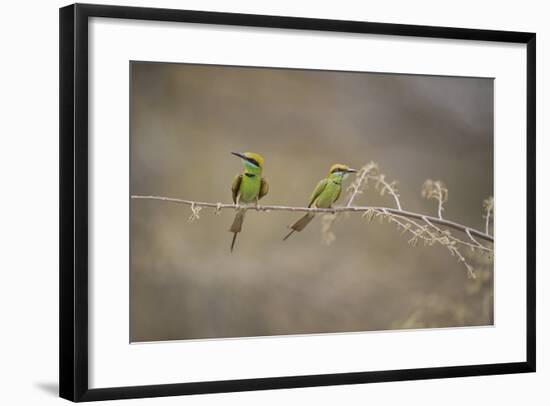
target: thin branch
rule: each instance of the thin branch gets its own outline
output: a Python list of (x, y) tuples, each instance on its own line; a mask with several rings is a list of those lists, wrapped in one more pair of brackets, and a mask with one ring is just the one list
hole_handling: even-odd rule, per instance
[(453, 256), (457, 256), (459, 260), (466, 268), (468, 272), (469, 277), (473, 279), (477, 279), (472, 266), (467, 262), (465, 258), (461, 253), (455, 246), (449, 245), (447, 246)]
[(494, 199), (492, 196), (484, 200), (483, 205), (483, 206), (485, 210), (485, 216), (484, 214), (485, 220), (485, 230), (486, 234), (489, 234), (489, 228), (491, 216), (494, 210)]
[(196, 207), (208, 207), (216, 209), (217, 212), (224, 209), (243, 209), (270, 212), (271, 211), (306, 212), (321, 213), (358, 212), (367, 212), (373, 210), (381, 211), (409, 218), (421, 220), (427, 219), (431, 222), (446, 227), (451, 228), (464, 233), (468, 230), (473, 236), (492, 243), (494, 242), (493, 236), (478, 230), (473, 229), (464, 225), (444, 219), (428, 216), (421, 214), (393, 208), (369, 206), (334, 207), (329, 209), (317, 208), (299, 207), (276, 205), (244, 205), (220, 203), (215, 203), (195, 201), (159, 196), (132, 195), (131, 199), (156, 200), (176, 203)]
[[(423, 219), (427, 224), (427, 226), (423, 226), (407, 218), (405, 220), (408, 224), (403, 224), (394, 217), (404, 217), (388, 214), (391, 216), (389, 220), (395, 222), (399, 225), (406, 231), (412, 232), (413, 236), (408, 242), (412, 245), (416, 245), (416, 241), (420, 239), (424, 240), (427, 245), (432, 245), (436, 242), (440, 244), (449, 250), (452, 256), (456, 256), (465, 267), (467, 270), (470, 278), (475, 279), (476, 277), (473, 268), (466, 260), (456, 246), (456, 242), (460, 241), (451, 235), (450, 232), (445, 232), (430, 222), (425, 216)], [(432, 232), (429, 228), (430, 225), (441, 237), (439, 237)], [(412, 223), (416, 228), (416, 230), (410, 227)], [(427, 237), (423, 235), (427, 233)]]
[(474, 239), (471, 233), (471, 229), (466, 227), (465, 232), (475, 243), (475, 245), (462, 240), (454, 236), (449, 232), (447, 233), (435, 225), (425, 216), (423, 218), (424, 222), (425, 222), (433, 228), (439, 233), (447, 236), (450, 240), (454, 241), (459, 244), (466, 246), (473, 249), (477, 249), (489, 252), (493, 252), (493, 250), (484, 246)]
[[(459, 258), (459, 262), (463, 263), (467, 270), (470, 277), (474, 279), (476, 278), (476, 276), (471, 265), (467, 262), (465, 258), (462, 254), (457, 248), (455, 244), (460, 243), (468, 245), (472, 245), (457, 239), (453, 236), (452, 236), (450, 232), (446, 232), (441, 229), (433, 224), (426, 218), (423, 219), (427, 224), (434, 228), (439, 234), (445, 236), (451, 242), (442, 242), (442, 245), (445, 245), (449, 250), (453, 256), (457, 256)], [(470, 234), (468, 230), (466, 232)]]
[(357, 175), (355, 180), (348, 189), (351, 190), (351, 193), (347, 203), (346, 207), (351, 207), (353, 202), (355, 198), (358, 194), (362, 193), (360, 189), (361, 189), (363, 182), (366, 178), (371, 169), (375, 167), (375, 164), (370, 163), (363, 167)]
[(443, 206), (443, 202), (441, 186), (437, 181), (435, 184), (438, 192), (437, 193), (438, 199), (437, 197), (438, 203), (438, 216), (441, 220), (442, 216)]
[(391, 183), (393, 184), (388, 183), (385, 179), (385, 177), (382, 173), (378, 175), (369, 175), (368, 178), (374, 180), (383, 185), (382, 193), (386, 190), (391, 194), (394, 199), (396, 206), (397, 210), (402, 210), (402, 208), (397, 190), (395, 186), (395, 182)]
[(469, 229), (466, 229), (466, 233), (468, 236), (474, 243), (478, 248), (483, 249), (487, 249), (487, 248), (476, 240), (472, 235)]
[(422, 190), (422, 196), (427, 199), (436, 199), (438, 202), (438, 215), (439, 219), (443, 219), (442, 213), (444, 209), (443, 204), (447, 201), (448, 197), (448, 190), (445, 186), (442, 181), (434, 181), (430, 179), (425, 181)]
[[(466, 260), (456, 245), (459, 244), (467, 246), (473, 249), (482, 249), (491, 252), (493, 251), (478, 243), (474, 240), (478, 245), (473, 245), (454, 236), (449, 231), (441, 229), (428, 220), (427, 216), (423, 216), (422, 219), (428, 226), (423, 226), (414, 221), (409, 217), (389, 213), (387, 209), (382, 209), (382, 212), (406, 232), (410, 232), (413, 236), (408, 242), (414, 246), (420, 238), (426, 245), (432, 245), (437, 242), (449, 250), (452, 255), (458, 257), (460, 262), (466, 267), (469, 277), (476, 278), (473, 268)], [(424, 186), (426, 190), (424, 193), (429, 198), (436, 198), (438, 201), (438, 219), (442, 221), (443, 202), (447, 200), (448, 193), (441, 181), (433, 182), (429, 181)], [(376, 187), (378, 190), (379, 184), (383, 185), (381, 192), (382, 196), (387, 191), (392, 195), (398, 210), (402, 211), (399, 195), (395, 186), (395, 182), (389, 183), (385, 180), (385, 175), (379, 173), (375, 175), (367, 175), (367, 178), (377, 181)], [(465, 232), (473, 239), (469, 227)], [(398, 218), (404, 219), (405, 223), (401, 222)], [(412, 228), (410, 224), (415, 225), (416, 229)], [(435, 233), (431, 231), (429, 227), (436, 231)], [(435, 234), (436, 232), (440, 237)]]

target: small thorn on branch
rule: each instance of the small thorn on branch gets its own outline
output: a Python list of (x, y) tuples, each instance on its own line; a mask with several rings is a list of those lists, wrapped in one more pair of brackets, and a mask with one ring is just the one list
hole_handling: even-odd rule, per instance
[(190, 207), (192, 214), (189, 216), (188, 220), (189, 222), (193, 222), (199, 219), (201, 219), (200, 218), (199, 214), (202, 208), (203, 207), (197, 206), (193, 203), (192, 203)]

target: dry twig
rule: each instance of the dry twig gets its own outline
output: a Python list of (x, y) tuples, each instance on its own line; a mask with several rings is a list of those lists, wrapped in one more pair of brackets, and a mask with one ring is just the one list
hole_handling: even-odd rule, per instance
[(489, 235), (489, 223), (490, 225), (491, 216), (494, 210), (494, 198), (491, 196), (483, 201), (483, 207), (485, 211), (485, 213), (483, 217), (485, 218), (485, 233)]

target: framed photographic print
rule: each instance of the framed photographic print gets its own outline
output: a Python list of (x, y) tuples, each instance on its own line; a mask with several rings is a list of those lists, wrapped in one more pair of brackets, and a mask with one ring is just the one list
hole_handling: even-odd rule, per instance
[(84, 401), (529, 372), (535, 371), (535, 36), (530, 33), (208, 12), (77, 4), (60, 9), (60, 396), (75, 401)]

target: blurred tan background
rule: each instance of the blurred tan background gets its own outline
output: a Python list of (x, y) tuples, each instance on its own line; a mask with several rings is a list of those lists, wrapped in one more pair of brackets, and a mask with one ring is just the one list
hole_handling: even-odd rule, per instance
[[(397, 179), (404, 209), (435, 215), (437, 203), (421, 198), (421, 187), (426, 178), (443, 180), (450, 191), (444, 215), (450, 219), (482, 230), (482, 200), (493, 194), (493, 79), (251, 68), (134, 62), (131, 66), (131, 193), (230, 203), (232, 178), (241, 171), (241, 163), (229, 151), (251, 151), (261, 153), (266, 159), (265, 177), (270, 181), (270, 191), (261, 203), (304, 206), (316, 184), (336, 161), (359, 168), (373, 159), (390, 180)], [(235, 212), (202, 209), (199, 220), (189, 223), (190, 207), (161, 201), (131, 200), (130, 341), (146, 341), (400, 329), (488, 325), (493, 324), (493, 290), (492, 261), (469, 257), (479, 278), (469, 280), (465, 268), (441, 246), (411, 247), (394, 225), (365, 222), (359, 215), (340, 215), (334, 225), (336, 240), (328, 247), (321, 239), (321, 218), (317, 218), (303, 231), (284, 242), (280, 241), (297, 215), (284, 212), (248, 213), (234, 253), (229, 252), (231, 234), (227, 231)], [(357, 198), (356, 204), (393, 206), (393, 201), (370, 188)]]

